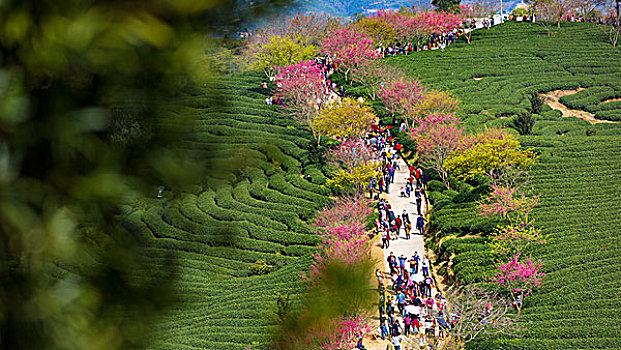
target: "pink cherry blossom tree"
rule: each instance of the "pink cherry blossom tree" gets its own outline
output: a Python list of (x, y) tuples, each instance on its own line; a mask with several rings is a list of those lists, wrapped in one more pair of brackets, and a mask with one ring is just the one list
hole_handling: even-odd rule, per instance
[(353, 28), (346, 27), (346, 28), (332, 32), (323, 42), (323, 52), (327, 54), (335, 56), (335, 61), (344, 73), (346, 80), (351, 69), (372, 60), (379, 58), (378, 54), (371, 39), (365, 37), (364, 33), (359, 33)]
[(326, 158), (328, 163), (348, 170), (361, 165), (366, 164), (374, 159), (372, 151), (363, 141), (358, 139), (359, 140), (348, 140), (342, 143), (337, 147), (326, 152)]
[(419, 121), (418, 126), (411, 131), (411, 138), (416, 141), (418, 155), (421, 162), (424, 166), (431, 168), (438, 172), (445, 187), (450, 190), (450, 185), (448, 181), (448, 173), (444, 166), (445, 160), (451, 155), (461, 149), (467, 147), (469, 138), (463, 135), (463, 130), (459, 125), (459, 119), (451, 114), (441, 114), (437, 115), (433, 115)]
[(533, 261), (532, 258), (528, 258), (523, 262), (519, 262), (519, 256), (515, 255), (509, 262), (501, 264), (497, 266), (498, 270), (496, 276), (492, 278), (492, 282), (496, 283), (503, 289), (510, 293), (514, 301), (514, 304), (520, 315), (524, 299), (531, 294), (534, 288), (540, 286), (542, 279), (545, 275), (545, 273), (540, 272), (544, 263), (540, 260)]
[(293, 332), (281, 333), (277, 338), (272, 345), (276, 350), (313, 350), (317, 349), (326, 350), (340, 350), (353, 348), (358, 338), (371, 332), (371, 328), (366, 318), (360, 316), (350, 317), (338, 316), (327, 319), (320, 318), (316, 319), (311, 315), (307, 314), (300, 318), (297, 323), (302, 324), (304, 328)]
[(414, 80), (402, 82), (399, 81), (386, 84), (382, 86), (378, 95), (382, 100), (387, 109), (394, 115), (399, 114), (405, 121), (408, 128), (417, 119), (418, 111), (423, 100), (425, 100), (427, 93), (427, 87)]
[(404, 16), (397, 26), (402, 37), (406, 38), (407, 41), (416, 45), (417, 49), (420, 49), (429, 37), (433, 34), (445, 34), (461, 26), (462, 20), (460, 16), (456, 14), (432, 11), (419, 13), (410, 18)]
[(311, 283), (319, 283), (324, 271), (331, 265), (338, 264), (346, 269), (355, 267), (366, 259), (370, 259), (370, 251), (369, 238), (364, 229), (358, 225), (348, 226), (328, 227), (320, 232), (322, 243), (318, 248), (319, 252), (312, 255), (313, 259), (310, 269), (310, 274), (303, 276), (311, 281)]
[(379, 90), (382, 85), (400, 80), (405, 74), (401, 69), (379, 61), (371, 61), (353, 68), (350, 74), (352, 80), (366, 87), (369, 96), (372, 100), (376, 99)]
[(528, 217), (531, 212), (539, 203), (540, 197), (535, 194), (524, 193), (519, 187), (513, 186), (507, 186), (492, 184), (492, 190), (490, 194), (478, 203), (478, 211), (477, 215), (484, 215), (488, 216), (499, 215), (505, 218), (512, 224), (523, 226), (531, 224)]
[(320, 106), (327, 99), (326, 90), (326, 83), (324, 72), (322, 68), (311, 61), (305, 61), (285, 67), (277, 67), (276, 83), (277, 89), (276, 97), (285, 99), (288, 103), (289, 107), (294, 119), (308, 124), (317, 140), (319, 136), (315, 131), (312, 125), (313, 118)]
[(326, 228), (342, 226), (363, 226), (367, 221), (372, 211), (370, 208), (370, 201), (363, 196), (355, 196), (353, 197), (339, 197), (331, 206), (327, 206), (318, 213), (315, 225), (322, 228)]
[(462, 21), (464, 30), (464, 35), (466, 39), (468, 44), (470, 44), (473, 30), (476, 26), (475, 19), (478, 18), (486, 17), (492, 14), (494, 5), (495, 5), (492, 1), (488, 0), (479, 0), (466, 4), (461, 4), (460, 6)]
[(512, 302), (499, 290), (490, 290), (474, 284), (464, 285), (453, 284), (444, 291), (446, 302), (446, 314), (452, 314), (458, 316), (453, 319), (451, 331), (445, 337), (441, 337), (434, 349), (443, 350), (453, 350), (464, 349), (464, 345), (470, 342), (481, 338), (499, 334), (514, 335), (520, 330), (513, 317), (509, 316)]
[(371, 332), (371, 328), (367, 320), (361, 316), (353, 317), (348, 318), (342, 317), (340, 319), (336, 319), (336, 327), (334, 327), (332, 332), (328, 332), (323, 338), (319, 340), (319, 349), (332, 350), (350, 349), (355, 347), (357, 339)]

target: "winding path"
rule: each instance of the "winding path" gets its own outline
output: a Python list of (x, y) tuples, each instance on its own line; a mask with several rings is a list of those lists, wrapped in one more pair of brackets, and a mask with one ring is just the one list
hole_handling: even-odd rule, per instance
[[(399, 235), (399, 239), (390, 241), (390, 247), (384, 250), (384, 268), (385, 272), (390, 270), (388, 265), (387, 258), (392, 251), (398, 257), (402, 254), (409, 259), (416, 250), (421, 258), (426, 255), (423, 236), (419, 234), (415, 227), (416, 219), (418, 215), (416, 208), (416, 201), (413, 192), (410, 198), (404, 198), (400, 197), (400, 188), (405, 187), (407, 180), (410, 176), (408, 167), (403, 159), (399, 156), (397, 160), (400, 170), (395, 171), (395, 181), (391, 186), (389, 195), (383, 195), (387, 198), (393, 209), (392, 209), (396, 215), (402, 215), (404, 208), (409, 215), (412, 225), (411, 236), (409, 240), (405, 238), (405, 231), (401, 229)], [(424, 200), (422, 207), (423, 212), (428, 211)], [(417, 277), (422, 278), (422, 273), (420, 269)]]
[(563, 117), (573, 117), (589, 122), (590, 124), (607, 123), (613, 123), (613, 121), (604, 120), (596, 119), (594, 114), (581, 110), (571, 109), (566, 106), (559, 101), (561, 97), (575, 94), (585, 89), (583, 88), (579, 88), (576, 90), (556, 90), (545, 93), (540, 93), (539, 96), (544, 97), (544, 103), (549, 105), (553, 109), (561, 111)]
[[(393, 285), (389, 279), (389, 273), (390, 269), (387, 260), (387, 258), (392, 251), (397, 258), (402, 254), (406, 257), (411, 258), (416, 251), (421, 258), (427, 255), (424, 244), (424, 240), (423, 236), (419, 234), (415, 227), (416, 219), (418, 215), (416, 205), (416, 201), (413, 191), (410, 198), (404, 198), (400, 197), (400, 187), (404, 188), (408, 178), (410, 177), (408, 166), (400, 155), (396, 158), (400, 169), (395, 172), (395, 182), (390, 185), (390, 194), (382, 194), (382, 197), (388, 200), (391, 205), (395, 215), (402, 215), (404, 208), (409, 215), (412, 225), (412, 229), (410, 239), (406, 239), (404, 228), (400, 230), (398, 240), (390, 240), (390, 247), (385, 249), (381, 249), (381, 240), (377, 249), (382, 251), (383, 266), (385, 275), (387, 278), (387, 287)], [(364, 345), (369, 350), (385, 350), (389, 341), (378, 339), (366, 339)], [(418, 280), (423, 280), (422, 269), (413, 277)], [(426, 213), (428, 209), (425, 201), (423, 201), (421, 210)], [(372, 321), (374, 331), (378, 325), (377, 318)], [(412, 343), (412, 340), (404, 340), (403, 345)], [(435, 287), (432, 290), (432, 295), (436, 295), (437, 291)], [(402, 326), (403, 324), (402, 318), (398, 316)], [(376, 250), (375, 256), (379, 255)], [(392, 291), (389, 287), (387, 290)], [(432, 269), (430, 265), (430, 273)]]

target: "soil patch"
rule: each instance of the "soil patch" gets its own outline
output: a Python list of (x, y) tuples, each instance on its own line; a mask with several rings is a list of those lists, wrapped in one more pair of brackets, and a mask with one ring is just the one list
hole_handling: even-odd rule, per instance
[(551, 91), (547, 93), (541, 93), (538, 95), (545, 98), (543, 102), (547, 104), (553, 109), (562, 111), (562, 117), (574, 117), (583, 120), (587, 121), (591, 124), (606, 123), (612, 123), (612, 121), (600, 120), (595, 118), (593, 114), (585, 111), (579, 110), (571, 109), (559, 102), (559, 99), (564, 96), (573, 95), (585, 89), (583, 88), (579, 88), (576, 90), (557, 90)]
[(600, 102), (600, 104), (603, 104), (611, 102), (621, 102), (621, 98), (611, 98), (613, 99), (608, 99)]

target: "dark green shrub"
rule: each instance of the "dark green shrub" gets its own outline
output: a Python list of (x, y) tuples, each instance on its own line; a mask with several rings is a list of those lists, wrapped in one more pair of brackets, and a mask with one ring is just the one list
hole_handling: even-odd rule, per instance
[(451, 189), (455, 189), (459, 188), (460, 182), (460, 181), (455, 178), (451, 177), (448, 178), (449, 185)]
[(485, 194), (489, 191), (489, 186), (485, 184), (481, 185), (480, 185), (474, 188), (471, 192), (474, 195), (481, 196)]
[(455, 187), (456, 190), (461, 193), (469, 192), (474, 188), (473, 186), (469, 184), (464, 182), (460, 182), (458, 186)]
[(476, 201), (478, 197), (470, 192), (462, 192), (464, 193), (460, 193), (454, 197), (453, 196), (452, 202), (455, 203), (463, 203)]
[(430, 192), (436, 191), (440, 192), (444, 190), (444, 186), (442, 182), (437, 180), (432, 180), (428, 182), (427, 187), (427, 191)]
[(409, 152), (407, 151), (416, 152), (416, 142), (410, 138), (409, 134), (406, 132), (401, 132), (396, 134), (396, 138), (398, 142), (402, 145), (404, 153), (405, 152)]
[(544, 98), (538, 95), (536, 91), (531, 91), (529, 95), (530, 109), (531, 114), (532, 113), (539, 114), (543, 111), (542, 110), (544, 103)]
[(621, 110), (608, 110), (604, 111), (600, 111), (595, 114), (595, 116), (597, 119), (613, 121), (621, 121)]
[(459, 192), (455, 190), (451, 189), (452, 190), (447, 190), (443, 192), (443, 194), (451, 199), (455, 197), (455, 196), (459, 194)]
[(442, 200), (448, 200), (448, 196), (444, 195), (442, 192), (436, 191), (431, 191), (428, 196), (431, 203), (432, 204), (434, 204)]
[(528, 135), (532, 134), (533, 127), (535, 123), (535, 119), (531, 113), (519, 113), (512, 121), (511, 126), (515, 129), (522, 135)]
[(444, 207), (453, 203), (449, 200), (443, 200), (439, 199), (439, 201), (434, 204), (434, 209), (438, 209), (438, 210)]

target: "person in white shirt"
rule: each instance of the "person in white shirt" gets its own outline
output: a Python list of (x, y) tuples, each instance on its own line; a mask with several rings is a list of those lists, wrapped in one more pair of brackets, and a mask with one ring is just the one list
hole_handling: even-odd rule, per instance
[(422, 260), (421, 264), (423, 275), (424, 276), (426, 277), (429, 276), (429, 268), (430, 264), (428, 259), (425, 256)]
[(393, 336), (391, 340), (395, 349), (396, 350), (401, 350), (401, 346), (400, 344), (403, 339), (403, 338), (400, 334), (396, 334), (394, 335)]

